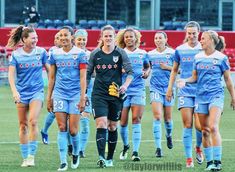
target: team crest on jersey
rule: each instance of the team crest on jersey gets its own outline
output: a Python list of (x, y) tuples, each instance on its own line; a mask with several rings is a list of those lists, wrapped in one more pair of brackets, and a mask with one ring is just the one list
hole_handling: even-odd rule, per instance
[(214, 59), (213, 62), (213, 64), (217, 64), (218, 62), (218, 60)]
[(113, 60), (115, 63), (118, 62), (119, 58), (119, 56), (113, 56)]
[(170, 58), (170, 54), (166, 54), (166, 57), (167, 59)]
[(78, 57), (78, 55), (73, 55), (73, 59), (76, 60)]
[(139, 57), (141, 60), (143, 58), (143, 54), (140, 54)]
[(40, 55), (36, 56), (36, 59), (39, 60), (40, 60)]

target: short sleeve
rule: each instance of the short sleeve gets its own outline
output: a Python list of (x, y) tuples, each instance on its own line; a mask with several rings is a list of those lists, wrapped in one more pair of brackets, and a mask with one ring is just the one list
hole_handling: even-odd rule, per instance
[(79, 63), (82, 64), (88, 64), (88, 59), (87, 61), (88, 58), (86, 53), (84, 52), (80, 52), (78, 55)]
[(180, 62), (180, 56), (178, 50), (176, 50), (173, 56), (174, 61), (178, 63)]
[(226, 55), (224, 59), (223, 57), (223, 60), (221, 64), (221, 68), (222, 72), (223, 72), (230, 69), (229, 60), (228, 62), (228, 58)]
[(17, 60), (15, 58), (13, 52), (12, 54), (9, 58), (9, 65), (11, 66), (15, 66), (15, 68), (17, 64)]
[(50, 52), (47, 60), (47, 63), (51, 65), (55, 64), (55, 61), (53, 52), (51, 52), (51, 54)]
[(42, 55), (42, 64), (46, 64), (47, 63), (48, 55), (46, 51), (47, 50), (43, 50)]

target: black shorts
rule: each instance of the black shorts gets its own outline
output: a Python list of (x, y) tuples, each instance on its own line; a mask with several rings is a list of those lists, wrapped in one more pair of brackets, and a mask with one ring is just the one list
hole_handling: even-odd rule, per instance
[(92, 112), (94, 116), (95, 120), (97, 118), (106, 116), (108, 120), (114, 121), (118, 121), (120, 118), (122, 107), (122, 101), (120, 99), (116, 98), (112, 100), (106, 99), (102, 97), (98, 96), (92, 96), (91, 101), (92, 99)]

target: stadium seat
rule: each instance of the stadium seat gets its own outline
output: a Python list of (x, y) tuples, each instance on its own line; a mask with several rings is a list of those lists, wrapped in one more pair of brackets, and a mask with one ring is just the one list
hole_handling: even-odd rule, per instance
[(172, 23), (173, 29), (176, 30), (183, 30), (182, 23), (181, 21), (176, 21)]
[(79, 27), (84, 29), (88, 29), (89, 28), (87, 20), (79, 20)]
[(116, 29), (117, 31), (118, 27), (117, 22), (114, 20), (107, 20), (107, 24), (113, 26), (115, 30)]
[(67, 19), (63, 21), (64, 25), (72, 27), (76, 26), (75, 25), (74, 23)]
[(98, 28), (101, 28), (106, 25), (106, 21), (102, 20), (98, 20), (97, 22)]
[(97, 26), (94, 26), (90, 28), (93, 30), (97, 30), (101, 29)]
[(44, 21), (45, 27), (51, 29), (52, 28), (56, 28), (54, 26), (54, 22), (53, 21), (49, 19), (45, 19)]
[(60, 27), (61, 28), (64, 24), (62, 20), (56, 19), (55, 21), (54, 19), (54, 24), (55, 28), (59, 29), (58, 28)]
[(117, 23), (117, 27), (120, 29), (122, 29), (126, 28), (126, 23), (125, 22), (121, 20), (117, 20), (116, 23)]
[(165, 21), (164, 23), (163, 21), (164, 30), (174, 30), (174, 28), (172, 24), (172, 21)]
[(88, 23), (88, 28), (91, 29), (93, 27), (98, 27), (97, 22), (96, 20), (89, 20)]
[(229, 62), (231, 63), (235, 63), (235, 57), (231, 58), (229, 58)]

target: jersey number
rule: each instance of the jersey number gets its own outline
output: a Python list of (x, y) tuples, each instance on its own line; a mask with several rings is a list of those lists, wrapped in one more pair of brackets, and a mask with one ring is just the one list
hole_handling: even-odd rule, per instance
[(58, 109), (62, 110), (64, 106), (63, 105), (63, 101), (54, 101), (54, 109)]

